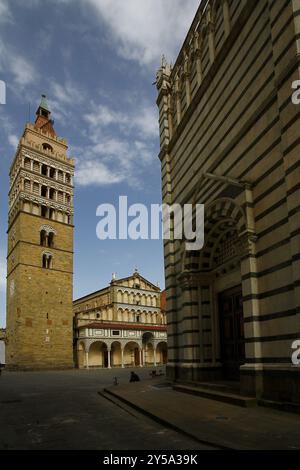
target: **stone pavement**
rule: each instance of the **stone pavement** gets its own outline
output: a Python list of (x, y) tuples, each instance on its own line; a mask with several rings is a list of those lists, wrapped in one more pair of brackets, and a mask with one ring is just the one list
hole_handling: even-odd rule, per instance
[(252, 450), (271, 450), (300, 449), (300, 417), (296, 415), (263, 407), (245, 408), (179, 392), (173, 390), (170, 384), (166, 383), (166, 379), (155, 379), (136, 383), (105, 388), (105, 393), (109, 394), (112, 398), (117, 399), (165, 425), (182, 432), (188, 436), (197, 439), (199, 443), (214, 445), (220, 448)]
[[(121, 385), (128, 384), (131, 369), (121, 370), (80, 370), (37, 372), (4, 372), (0, 378), (0, 451), (7, 450), (123, 450), (188, 450), (212, 449), (208, 446), (201, 445), (196, 441), (156, 422), (124, 405), (118, 406), (97, 393), (102, 389), (113, 384), (113, 380), (116, 375)], [(142, 380), (149, 379), (149, 369), (136, 369)]]

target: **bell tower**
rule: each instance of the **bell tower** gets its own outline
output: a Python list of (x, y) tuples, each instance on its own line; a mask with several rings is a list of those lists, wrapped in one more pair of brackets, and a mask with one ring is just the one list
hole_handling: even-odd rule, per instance
[(35, 123), (26, 125), (18, 146), (10, 171), (9, 211), (8, 220), (7, 291), (7, 331), (6, 364), (8, 369), (56, 369), (73, 367), (73, 317), (72, 313), (73, 281), (73, 189), (74, 161), (67, 156), (67, 142), (57, 136), (45, 95), (43, 95), (36, 113)]

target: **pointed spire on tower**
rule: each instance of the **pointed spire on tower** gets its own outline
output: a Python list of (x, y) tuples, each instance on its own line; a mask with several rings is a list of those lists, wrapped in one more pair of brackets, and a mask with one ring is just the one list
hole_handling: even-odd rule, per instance
[(53, 137), (57, 136), (53, 127), (54, 121), (50, 119), (51, 112), (48, 104), (47, 99), (45, 94), (42, 94), (40, 104), (36, 112), (36, 117), (35, 126), (36, 128), (41, 130), (46, 133), (48, 133)]

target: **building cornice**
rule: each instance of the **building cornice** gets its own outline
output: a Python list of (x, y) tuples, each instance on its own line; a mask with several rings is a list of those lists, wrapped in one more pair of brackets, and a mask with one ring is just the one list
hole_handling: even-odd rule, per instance
[[(229, 52), (236, 41), (243, 26), (245, 24), (253, 10), (253, 6), (251, 2), (247, 2), (239, 17), (238, 21), (235, 22), (229, 35), (225, 41), (224, 45), (215, 58), (213, 63), (204, 78), (200, 86), (188, 107), (182, 117), (179, 124), (174, 130), (173, 135), (166, 149), (162, 147), (159, 157), (161, 160), (166, 153), (170, 153), (184, 130), (201, 99), (203, 97), (214, 80), (217, 72), (222, 64), (227, 58)], [(180, 52), (175, 65), (173, 71), (176, 69), (176, 65), (181, 61), (181, 56), (184, 51), (187, 39), (186, 40)], [(187, 37), (188, 38), (193, 28), (193, 24)], [(196, 16), (200, 13), (198, 12)]]
[(92, 323), (88, 323), (84, 325), (78, 326), (75, 328), (80, 329), (86, 328), (93, 329), (109, 329), (130, 330), (155, 331), (159, 331), (166, 332), (167, 330), (167, 326), (165, 325), (157, 326), (159, 325), (151, 325), (139, 323), (132, 324), (112, 322), (102, 323), (98, 322), (94, 322)]

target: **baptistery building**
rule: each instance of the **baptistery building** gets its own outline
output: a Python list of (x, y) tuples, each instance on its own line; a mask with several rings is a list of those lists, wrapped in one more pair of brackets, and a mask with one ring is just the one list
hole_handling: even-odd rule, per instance
[(299, 80), (300, 50), (299, 35), (300, 29), (299, 2), (272, 0), (208, 0), (201, 3), (174, 65), (169, 65), (164, 58), (157, 76), (160, 140), (163, 201), (167, 204), (205, 204), (204, 248), (200, 250), (187, 251), (185, 240), (166, 240), (164, 245), (168, 334), (168, 376), (176, 381), (197, 383), (223, 381), (238, 382), (240, 392), (267, 401), (300, 403), (300, 367), (292, 363), (293, 343), (300, 338), (300, 108), (292, 98), (293, 89)]

